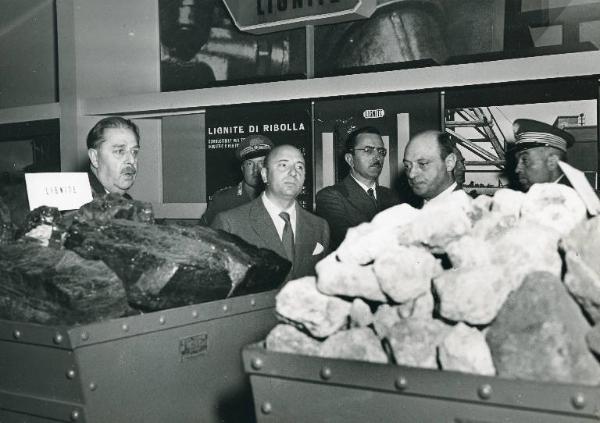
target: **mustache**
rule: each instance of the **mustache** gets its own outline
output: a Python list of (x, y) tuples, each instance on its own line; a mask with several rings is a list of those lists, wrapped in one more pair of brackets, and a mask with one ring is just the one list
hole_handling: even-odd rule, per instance
[(122, 169), (121, 173), (126, 174), (133, 173), (133, 174), (137, 173), (137, 171), (135, 167), (131, 166), (126, 166), (126, 167)]
[(370, 165), (370, 167), (379, 167), (379, 168), (383, 167), (383, 162), (379, 160), (374, 160)]

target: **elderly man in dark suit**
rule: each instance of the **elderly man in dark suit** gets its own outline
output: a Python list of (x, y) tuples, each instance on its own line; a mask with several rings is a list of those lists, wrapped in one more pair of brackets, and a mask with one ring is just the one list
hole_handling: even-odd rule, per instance
[(570, 185), (559, 166), (559, 161), (566, 161), (567, 149), (573, 145), (575, 141), (574, 137), (566, 131), (543, 122), (529, 119), (516, 119), (513, 124), (513, 128), (515, 135), (515, 142), (514, 149), (517, 162), (515, 172), (524, 191), (528, 191), (531, 186), (536, 183), (557, 183)]
[(293, 262), (287, 280), (315, 274), (315, 264), (329, 252), (329, 228), (327, 222), (303, 209), (295, 199), (301, 191), (305, 178), (305, 162), (301, 152), (296, 147), (289, 145), (281, 145), (272, 149), (265, 159), (261, 174), (266, 189), (260, 196), (248, 203), (238, 207), (218, 214), (211, 225), (212, 229), (220, 229), (238, 236), (248, 242), (262, 248), (270, 249)]
[(350, 168), (350, 172), (343, 180), (332, 186), (324, 188), (317, 193), (316, 200), (316, 213), (327, 221), (331, 229), (331, 239), (332, 249), (337, 248), (344, 238), (348, 229), (361, 223), (370, 221), (377, 213), (399, 203), (398, 196), (388, 188), (378, 185), (377, 180), (382, 170), (387, 151), (384, 146), (382, 138), (378, 130), (373, 127), (362, 127), (351, 132), (346, 142), (346, 150), (344, 158)]
[(133, 185), (137, 174), (140, 136), (138, 127), (130, 120), (121, 117), (111, 116), (97, 122), (87, 135), (88, 156), (90, 161), (90, 168), (88, 175), (94, 196), (102, 195), (108, 193), (118, 193), (129, 199), (132, 199), (127, 192)]

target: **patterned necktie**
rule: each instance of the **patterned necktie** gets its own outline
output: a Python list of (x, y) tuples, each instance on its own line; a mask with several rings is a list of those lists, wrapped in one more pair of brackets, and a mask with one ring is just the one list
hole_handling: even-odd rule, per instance
[(377, 208), (377, 202), (373, 188), (369, 188), (367, 191), (368, 194), (375, 205)]
[(285, 224), (282, 235), (282, 242), (287, 256), (293, 263), (294, 253), (294, 236), (292, 228), (289, 214), (286, 212), (282, 212), (278, 215), (285, 221)]

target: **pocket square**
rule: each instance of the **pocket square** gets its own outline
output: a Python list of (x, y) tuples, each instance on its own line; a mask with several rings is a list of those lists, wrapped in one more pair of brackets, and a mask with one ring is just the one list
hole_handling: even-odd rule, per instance
[(312, 253), (312, 255), (317, 255), (323, 252), (324, 251), (324, 247), (318, 242), (317, 242), (315, 247)]

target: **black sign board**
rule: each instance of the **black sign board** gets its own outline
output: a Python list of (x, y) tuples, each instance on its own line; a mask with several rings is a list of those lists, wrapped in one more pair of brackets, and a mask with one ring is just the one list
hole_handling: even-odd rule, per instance
[(275, 145), (290, 144), (299, 148), (303, 153), (306, 163), (306, 178), (304, 186), (298, 200), (305, 209), (312, 210), (313, 172), (312, 142), (310, 104), (307, 100), (291, 102), (217, 107), (206, 109), (206, 177), (207, 201), (211, 199), (213, 194), (219, 189), (236, 184), (242, 179), (241, 166), (235, 155), (235, 151), (241, 141), (246, 137), (252, 134), (261, 134), (270, 138)]

